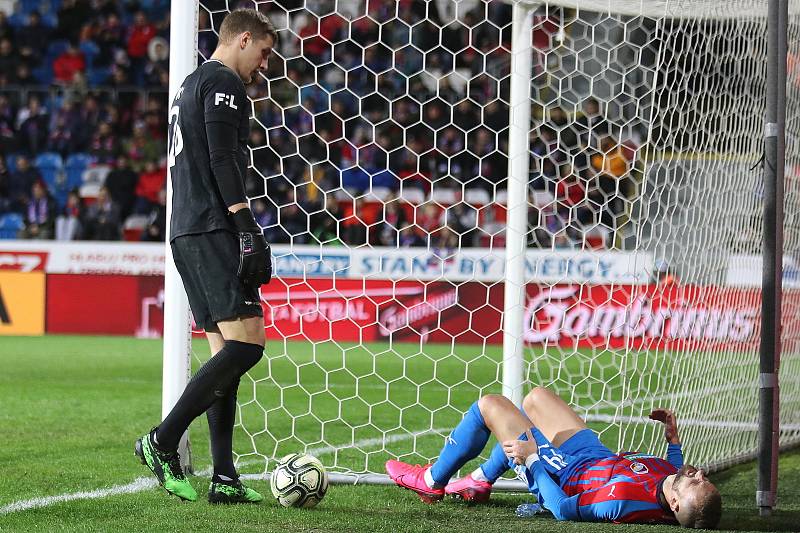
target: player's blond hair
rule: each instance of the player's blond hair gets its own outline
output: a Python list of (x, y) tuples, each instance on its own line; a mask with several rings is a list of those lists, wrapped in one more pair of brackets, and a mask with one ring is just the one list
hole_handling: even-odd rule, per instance
[(697, 495), (693, 505), (684, 513), (678, 513), (677, 517), (681, 525), (685, 527), (701, 529), (712, 529), (716, 528), (721, 518), (722, 506), (721, 496), (717, 488), (712, 485), (703, 493)]
[(254, 9), (240, 8), (229, 13), (224, 19), (220, 27), (219, 34), (219, 38), (220, 44), (229, 44), (238, 36), (245, 32), (250, 32), (254, 40), (260, 40), (270, 37), (277, 43), (278, 35), (274, 26), (267, 16), (260, 12)]

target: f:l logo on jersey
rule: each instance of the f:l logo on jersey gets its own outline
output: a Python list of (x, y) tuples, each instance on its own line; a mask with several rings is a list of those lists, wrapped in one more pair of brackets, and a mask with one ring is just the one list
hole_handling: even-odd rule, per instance
[(219, 106), (221, 102), (226, 104), (233, 109), (238, 109), (238, 107), (234, 102), (234, 95), (228, 95), (224, 93), (219, 93), (215, 93), (215, 106)]

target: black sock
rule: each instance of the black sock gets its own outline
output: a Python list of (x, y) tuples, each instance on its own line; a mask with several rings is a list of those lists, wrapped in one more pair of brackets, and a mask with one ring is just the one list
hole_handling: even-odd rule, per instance
[(259, 361), (263, 353), (263, 347), (256, 344), (227, 340), (222, 349), (204, 364), (192, 378), (176, 404), (157, 429), (157, 439), (159, 446), (165, 449), (176, 449), (181, 437), (193, 420), (203, 413), (216, 401), (226, 396), (234, 384), (238, 384), (239, 378)]
[[(236, 404), (239, 379), (225, 396), (213, 402), (206, 412), (210, 435), (212, 459), (214, 470), (212, 480), (216, 482), (233, 480), (237, 479), (237, 475), (233, 460), (232, 443), (236, 412)], [(225, 475), (228, 479), (220, 478)]]

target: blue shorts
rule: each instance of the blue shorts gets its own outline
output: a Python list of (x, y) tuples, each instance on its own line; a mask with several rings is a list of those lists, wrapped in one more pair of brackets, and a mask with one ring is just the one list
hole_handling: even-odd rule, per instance
[(602, 444), (595, 432), (588, 428), (579, 431), (558, 447), (559, 451), (570, 459), (566, 461), (567, 465), (559, 470), (552, 469), (547, 465), (548, 472), (555, 474), (558, 479), (559, 485), (563, 488), (568, 479), (588, 463), (614, 456), (616, 455), (608, 448)]

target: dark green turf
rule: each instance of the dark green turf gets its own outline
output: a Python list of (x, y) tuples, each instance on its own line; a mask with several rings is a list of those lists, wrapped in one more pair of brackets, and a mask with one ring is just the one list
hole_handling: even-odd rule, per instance
[[(123, 338), (51, 336), (40, 338), (0, 338), (0, 508), (19, 501), (125, 485), (148, 474), (132, 455), (133, 439), (156, 422), (160, 408), (161, 368), (160, 341)], [(299, 442), (292, 437), (291, 420), (295, 419), (294, 437), (324, 440), (319, 446), (372, 438), (395, 425), (410, 429), (446, 426), (460, 419), (460, 414), (480, 393), (499, 392), (496, 367), (500, 352), (461, 347), (456, 355), (449, 347), (396, 345), (391, 352), (382, 344), (364, 348), (319, 344), (313, 352), (308, 344), (273, 345), (267, 351), (274, 357), (253, 376), (259, 381), (242, 386), (243, 412), (251, 440), (240, 427), (237, 433), (237, 449), (247, 454), (252, 442), (265, 457), (297, 448)], [(676, 531), (669, 527), (558, 523), (545, 517), (521, 521), (512, 514), (516, 504), (526, 500), (524, 495), (498, 495), (491, 506), (468, 508), (455, 502), (425, 507), (410, 492), (391, 487), (333, 487), (318, 509), (307, 511), (282, 509), (272, 502), (252, 507), (216, 508), (204, 502), (185, 504), (157, 489), (98, 499), (84, 499), (0, 515), (0, 531), (488, 531), (640, 531), (645, 532)], [(769, 520), (760, 520), (754, 510), (755, 475), (752, 463), (715, 476), (725, 497), (724, 527), (737, 530), (800, 531), (800, 453), (791, 453), (782, 458), (779, 511)], [(612, 384), (608, 391), (596, 389), (600, 379), (575, 384), (574, 395), (612, 398), (622, 390), (613, 386), (614, 376), (628, 372), (612, 352), (594, 358), (596, 375)], [(363, 450), (322, 454), (327, 463), (335, 458), (345, 469), (377, 465), (388, 457), (379, 445), (365, 445)], [(192, 427), (197, 469), (208, 467), (205, 421)], [(441, 443), (440, 435), (417, 439), (414, 450), (425, 456), (435, 455)], [(576, 377), (587, 362), (562, 362), (561, 368)], [(258, 473), (264, 469), (263, 458), (251, 454), (252, 470)], [(202, 497), (206, 496), (207, 478), (192, 478)], [(392, 442), (392, 451), (413, 447), (410, 440)], [(389, 382), (391, 406), (375, 370)], [(286, 409), (276, 409), (275, 395), (282, 395)], [(197, 342), (196, 354), (205, 355), (205, 344)], [(649, 356), (639, 353), (637, 363), (647, 363)], [(266, 493), (264, 481), (253, 485)], [(271, 433), (265, 433), (265, 411)], [(436, 379), (416, 388), (435, 373)], [(324, 387), (325, 371), (331, 387)], [(441, 409), (449, 401), (453, 409)]]

